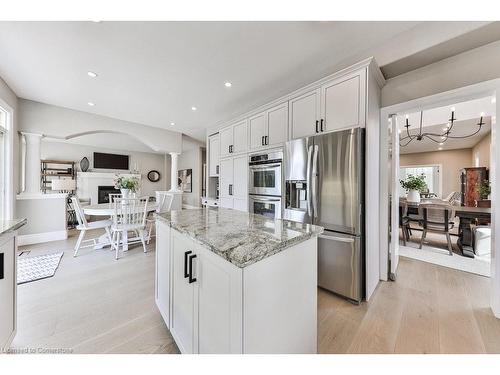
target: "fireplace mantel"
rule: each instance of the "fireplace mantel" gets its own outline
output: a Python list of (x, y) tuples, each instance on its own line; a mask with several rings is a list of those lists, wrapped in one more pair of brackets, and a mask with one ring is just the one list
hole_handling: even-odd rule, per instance
[(131, 177), (135, 177), (141, 180), (141, 174), (122, 173), (110, 172), (77, 172), (77, 196), (82, 200), (89, 200), (91, 204), (98, 204), (98, 186), (110, 186), (114, 184), (114, 180), (117, 176), (130, 178)]

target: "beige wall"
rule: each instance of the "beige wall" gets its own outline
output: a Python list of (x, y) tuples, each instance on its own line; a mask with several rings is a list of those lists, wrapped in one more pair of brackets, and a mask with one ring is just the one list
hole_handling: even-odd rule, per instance
[(431, 95), (500, 77), (500, 64), (492, 62), (500, 61), (500, 40), (486, 45), (457, 55), (406, 73), (395, 77), (386, 81), (386, 85), (382, 88), (382, 106), (387, 106), (408, 101), (414, 99)]
[(491, 135), (491, 131), (477, 143), (472, 149), (472, 166), (477, 167), (487, 167), (489, 170), (490, 164), (490, 155)]
[(406, 166), (439, 164), (443, 167), (441, 169), (442, 183), (442, 196), (445, 197), (454, 191), (460, 191), (460, 170), (465, 167), (472, 167), (472, 149), (458, 149), (456, 150), (447, 150), (435, 152), (429, 152), (406, 154), (400, 155), (400, 166)]

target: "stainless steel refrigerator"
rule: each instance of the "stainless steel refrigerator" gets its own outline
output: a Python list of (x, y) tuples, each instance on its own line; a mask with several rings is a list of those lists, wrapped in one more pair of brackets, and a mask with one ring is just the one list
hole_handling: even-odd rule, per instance
[(326, 229), (318, 239), (318, 285), (353, 301), (360, 302), (364, 297), (364, 129), (356, 128), (348, 130), (324, 134), (291, 141), (286, 143), (285, 168), (285, 196), (284, 219), (319, 225)]

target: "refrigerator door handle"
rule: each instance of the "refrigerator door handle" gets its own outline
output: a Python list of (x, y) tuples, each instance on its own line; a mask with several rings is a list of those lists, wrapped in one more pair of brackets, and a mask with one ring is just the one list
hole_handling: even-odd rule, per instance
[(312, 193), (313, 209), (314, 217), (317, 217), (317, 203), (318, 205), (317, 198), (317, 177), (318, 149), (319, 149), (318, 145), (314, 145), (314, 152), (312, 160)]
[(350, 243), (352, 243), (356, 240), (353, 238), (346, 238), (333, 236), (321, 235), (321, 233), (318, 237), (322, 239), (331, 240), (341, 242)]
[(312, 150), (312, 146), (309, 146), (307, 155), (306, 174), (307, 179), (306, 182), (307, 206), (307, 212), (309, 216), (312, 216), (311, 199), (312, 201), (311, 192), (311, 168)]

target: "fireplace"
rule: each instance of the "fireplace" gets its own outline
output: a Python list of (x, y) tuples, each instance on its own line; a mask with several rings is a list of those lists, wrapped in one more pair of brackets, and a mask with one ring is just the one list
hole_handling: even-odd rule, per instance
[(109, 203), (109, 194), (115, 194), (120, 193), (120, 190), (115, 188), (114, 186), (98, 186), (98, 203)]

